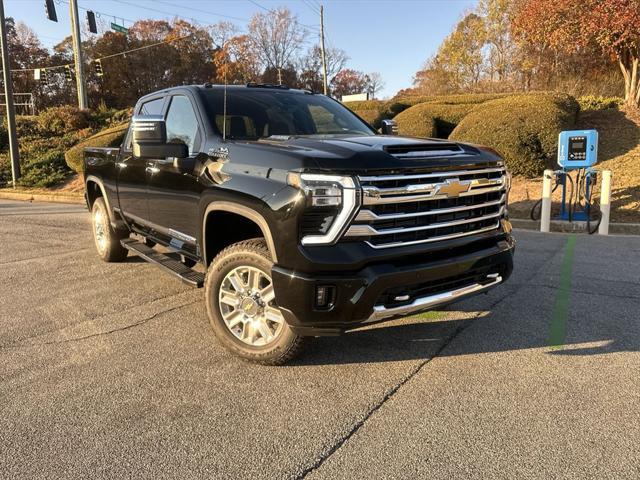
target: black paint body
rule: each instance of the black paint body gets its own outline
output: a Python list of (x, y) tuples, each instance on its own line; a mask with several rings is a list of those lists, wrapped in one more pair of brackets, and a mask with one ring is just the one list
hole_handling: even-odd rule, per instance
[[(471, 145), (459, 144), (466, 154), (453, 158), (442, 157), (399, 159), (385, 152), (383, 146), (436, 142), (440, 141), (382, 135), (352, 136), (344, 135), (329, 139), (294, 137), (287, 140), (223, 141), (212, 117), (206, 94), (207, 89), (222, 89), (220, 86), (190, 86), (174, 88), (143, 97), (136, 106), (135, 113), (149, 100), (183, 94), (191, 100), (199, 121), (200, 141), (190, 158), (193, 168), (187, 172), (179, 172), (165, 159), (144, 160), (134, 157), (126, 138), (121, 148), (88, 148), (85, 152), (85, 175), (88, 203), (92, 204), (90, 190), (99, 186), (107, 200), (113, 224), (124, 225), (206, 266), (212, 261), (212, 252), (206, 252), (206, 232), (224, 237), (226, 225), (214, 225), (207, 229), (205, 212), (213, 205), (234, 205), (254, 213), (263, 219), (275, 263), (272, 273), (277, 301), (290, 325), (305, 334), (333, 334), (356, 326), (369, 317), (379, 294), (387, 288), (447, 278), (478, 267), (500, 273), (506, 281), (511, 272), (514, 241), (505, 229), (443, 241), (375, 250), (362, 241), (340, 241), (334, 245), (302, 246), (298, 226), (305, 207), (298, 199), (300, 191), (287, 183), (288, 172), (307, 172), (347, 175), (398, 174), (428, 172), (436, 168), (492, 167), (502, 163), (502, 159), (492, 151)], [(336, 285), (337, 293), (334, 306), (329, 310), (314, 310), (314, 287), (326, 284)], [(304, 96), (307, 92), (290, 90), (287, 94)], [(229, 87), (237, 92), (248, 87)], [(219, 155), (220, 148), (225, 149), (225, 155)], [(165, 99), (163, 112), (170, 102)]]

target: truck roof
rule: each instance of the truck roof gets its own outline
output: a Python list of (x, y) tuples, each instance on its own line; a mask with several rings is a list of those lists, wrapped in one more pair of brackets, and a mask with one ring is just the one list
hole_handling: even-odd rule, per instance
[[(244, 85), (227, 85), (227, 89), (236, 91), (250, 89), (260, 89), (281, 91), (285, 91), (298, 94), (312, 94), (316, 93), (311, 90), (290, 88), (285, 85), (266, 84), (258, 83), (251, 83)], [(199, 85), (183, 85), (155, 91), (147, 94), (141, 97), (140, 100), (160, 94), (165, 94), (177, 91), (182, 91), (189, 90), (195, 92), (209, 90), (223, 90), (226, 85), (206, 83)]]

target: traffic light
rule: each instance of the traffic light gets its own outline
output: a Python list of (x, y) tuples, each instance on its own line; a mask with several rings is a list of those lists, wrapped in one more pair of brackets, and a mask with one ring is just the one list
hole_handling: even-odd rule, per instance
[(47, 84), (47, 73), (46, 69), (42, 68), (39, 68), (34, 70), (34, 80), (38, 81), (42, 84)]
[(72, 69), (70, 65), (65, 65), (64, 69), (65, 71), (65, 80), (69, 82), (71, 82), (73, 79), (73, 73)]
[(89, 30), (90, 32), (95, 34), (97, 33), (97, 29), (96, 20), (94, 12), (89, 10), (88, 12), (87, 10), (87, 19)]
[(47, 18), (51, 21), (58, 22), (57, 14), (56, 12), (54, 0), (45, 0), (45, 9)]
[(101, 77), (105, 74), (104, 73), (101, 61), (100, 59), (94, 61), (94, 65), (95, 71), (96, 76)]

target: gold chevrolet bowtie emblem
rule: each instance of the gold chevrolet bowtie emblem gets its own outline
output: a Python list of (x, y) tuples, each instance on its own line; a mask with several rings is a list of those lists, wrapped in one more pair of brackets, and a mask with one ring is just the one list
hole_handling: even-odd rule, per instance
[(462, 183), (457, 179), (453, 180), (446, 180), (446, 182), (438, 188), (438, 193), (446, 195), (449, 197), (458, 197), (460, 194), (468, 191), (470, 187), (470, 183)]

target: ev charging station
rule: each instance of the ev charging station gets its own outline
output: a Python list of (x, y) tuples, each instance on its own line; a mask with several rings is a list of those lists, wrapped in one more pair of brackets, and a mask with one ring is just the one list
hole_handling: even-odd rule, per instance
[[(597, 230), (602, 234), (608, 234), (610, 199), (610, 187), (611, 173), (607, 171), (602, 172), (601, 198), (599, 212), (593, 208), (592, 194), (598, 178), (598, 171), (594, 168), (597, 163), (598, 151), (598, 132), (594, 130), (576, 130), (574, 131), (564, 131), (559, 134), (557, 163), (561, 169), (555, 170), (545, 170), (543, 181), (543, 191), (540, 216), (541, 223), (540, 230), (544, 232), (550, 231), (551, 211), (551, 197), (558, 187), (562, 189), (560, 212), (553, 220), (569, 222), (586, 222), (588, 233), (592, 234)], [(555, 186), (551, 189), (551, 182), (555, 178)], [(600, 213), (597, 218), (592, 217), (594, 213)], [(537, 205), (532, 210), (532, 219)], [(591, 228), (594, 221), (596, 222), (595, 228)]]

